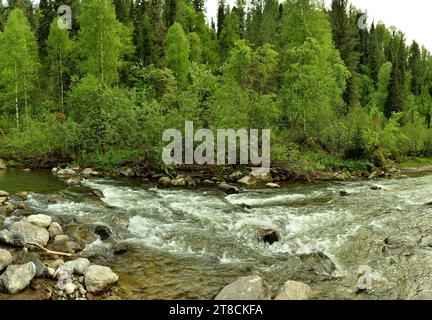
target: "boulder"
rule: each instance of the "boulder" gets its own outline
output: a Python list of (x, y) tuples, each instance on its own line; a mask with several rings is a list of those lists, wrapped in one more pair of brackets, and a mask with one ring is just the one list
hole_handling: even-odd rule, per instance
[(72, 240), (66, 240), (61, 239), (63, 240), (56, 240), (48, 245), (48, 249), (50, 249), (56, 251), (64, 252), (73, 254), (79, 251), (82, 251), (85, 247), (85, 245)]
[(268, 169), (264, 168), (254, 168), (251, 173), (251, 176), (255, 178), (256, 180), (261, 182), (264, 183), (272, 182), (273, 180), (272, 174), (271, 173)]
[(68, 241), (70, 239), (68, 235), (60, 234), (56, 236), (55, 235), (54, 240), (55, 242)]
[(118, 275), (113, 272), (110, 268), (102, 266), (95, 265), (90, 266), (85, 274), (85, 280), (84, 280), (87, 291), (93, 293), (103, 292), (113, 286), (119, 279)]
[(27, 222), (28, 222), (38, 227), (44, 228), (48, 228), (50, 225), (52, 221), (52, 219), (50, 216), (41, 214), (36, 214), (38, 215), (32, 215), (28, 217), (27, 218)]
[(100, 236), (101, 240), (105, 240), (109, 238), (111, 236), (112, 232), (108, 226), (102, 225), (97, 225), (95, 228), (95, 233)]
[(299, 257), (301, 261), (303, 270), (311, 272), (319, 276), (323, 277), (327, 279), (333, 277), (333, 274), (336, 270), (336, 266), (332, 260), (322, 252), (313, 252), (313, 253), (301, 255)]
[(58, 171), (58, 168), (55, 167), (54, 169), (53, 167), (51, 171), (53, 175), (56, 175)]
[(50, 238), (56, 238), (57, 236), (62, 234), (63, 232), (61, 225), (57, 222), (53, 222), (49, 225), (48, 230)]
[(19, 222), (15, 222), (11, 227), (9, 232), (14, 233), (21, 235), (25, 242), (25, 243), (32, 242), (42, 246), (46, 246), (49, 240), (49, 234), (47, 230), (43, 228), (34, 225), (26, 221), (21, 221)]
[(408, 233), (403, 233), (401, 234), (391, 235), (389, 236), (384, 240), (385, 244), (391, 247), (413, 247), (419, 244), (421, 240), (421, 236), (419, 235), (412, 234)]
[(78, 259), (64, 263), (62, 267), (61, 266), (62, 270), (71, 272), (72, 273), (78, 275), (85, 275), (90, 265), (90, 261), (88, 259), (84, 258), (78, 258)]
[(223, 182), (219, 184), (219, 188), (224, 192), (227, 194), (238, 194), (240, 192), (238, 188), (234, 186), (228, 184), (224, 182)]
[(57, 171), (56, 174), (59, 176), (72, 176), (76, 175), (76, 174), (75, 170), (67, 168), (66, 169), (62, 169)]
[(74, 186), (79, 186), (83, 180), (83, 177), (79, 176), (75, 176), (71, 177), (67, 180), (66, 181), (67, 184)]
[(274, 300), (308, 300), (310, 297), (312, 292), (311, 288), (307, 285), (301, 282), (291, 281), (287, 281), (279, 291), (276, 296)]
[(270, 229), (264, 229), (258, 231), (258, 239), (263, 242), (267, 243), (271, 245), (275, 242), (278, 242), (280, 238), (278, 233), (276, 230)]
[(343, 190), (339, 192), (339, 195), (342, 197), (349, 197), (349, 193), (346, 191)]
[(383, 188), (379, 186), (371, 186), (370, 189), (374, 191), (384, 190), (383, 189)]
[(87, 168), (83, 170), (82, 173), (83, 176), (90, 177), (93, 173), (93, 169), (91, 168)]
[(37, 253), (31, 252), (32, 253), (28, 253), (25, 258), (23, 263), (27, 263), (31, 262), (35, 265), (36, 269), (35, 278), (39, 278), (43, 276), (45, 273), (47, 269), (47, 267), (40, 261), (39, 256)]
[(238, 180), (238, 183), (246, 187), (251, 187), (255, 185), (256, 184), (256, 180), (253, 176), (249, 175), (242, 178), (243, 179)]
[(8, 199), (7, 197), (0, 197), (0, 205), (4, 205)]
[(4, 170), (8, 168), (7, 167), (3, 159), (0, 159), (0, 170)]
[(12, 255), (8, 251), (4, 249), (0, 249), (0, 272), (10, 264), (12, 263), (13, 259)]
[(215, 185), (215, 182), (211, 180), (207, 179), (206, 178), (203, 182), (203, 185), (207, 186), (211, 186)]
[(30, 284), (31, 280), (35, 277), (36, 273), (36, 267), (33, 262), (29, 262), (29, 263), (21, 265), (12, 265), (8, 266), (6, 270), (0, 277), (0, 289), (5, 292), (10, 294), (14, 294), (26, 288)]
[(175, 179), (171, 181), (171, 185), (175, 187), (186, 187), (188, 184), (188, 182), (185, 176), (180, 175), (175, 178)]
[(271, 300), (271, 291), (266, 281), (259, 276), (248, 276), (246, 277), (241, 277), (234, 282), (223, 288), (220, 292), (215, 298), (215, 300)]
[(9, 197), (9, 193), (5, 191), (0, 190), (0, 197)]
[(0, 243), (4, 244), (5, 245), (17, 247), (21, 247), (25, 246), (25, 241), (24, 236), (20, 233), (13, 233), (8, 230), (4, 230), (0, 231)]
[(240, 171), (235, 171), (230, 175), (229, 175), (228, 179), (232, 182), (236, 182), (243, 178), (244, 176), (244, 174)]
[(131, 177), (135, 176), (135, 173), (133, 169), (131, 168), (125, 167), (123, 167), (119, 169), (118, 172), (122, 175), (126, 177)]
[(92, 192), (92, 194), (99, 198), (105, 198), (105, 196), (103, 192), (101, 190), (97, 189), (93, 189)]
[(270, 188), (280, 188), (280, 185), (275, 183), (267, 183), (266, 186)]
[(165, 177), (161, 177), (158, 182), (160, 186), (167, 187), (171, 186), (171, 179), (169, 177), (163, 176)]

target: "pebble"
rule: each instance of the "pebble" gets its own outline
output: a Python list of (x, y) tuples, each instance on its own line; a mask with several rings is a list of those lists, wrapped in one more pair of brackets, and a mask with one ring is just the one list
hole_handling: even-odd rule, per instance
[(64, 286), (64, 290), (67, 294), (72, 295), (75, 290), (76, 289), (74, 284), (72, 283), (68, 283)]

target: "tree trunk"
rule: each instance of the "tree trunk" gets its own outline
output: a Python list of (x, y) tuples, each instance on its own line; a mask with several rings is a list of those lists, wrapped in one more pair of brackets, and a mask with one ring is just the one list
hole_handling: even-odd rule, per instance
[(19, 114), (18, 97), (18, 86), (17, 71), (17, 67), (15, 62), (15, 102), (16, 112), (16, 116), (17, 128), (19, 132), (20, 130), (20, 125)]

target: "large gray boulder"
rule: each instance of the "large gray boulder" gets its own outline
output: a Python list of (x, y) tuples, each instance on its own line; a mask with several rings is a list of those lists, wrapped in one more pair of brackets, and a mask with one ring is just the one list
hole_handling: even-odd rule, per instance
[(14, 294), (26, 288), (30, 284), (31, 280), (35, 277), (36, 273), (36, 267), (33, 262), (29, 262), (29, 263), (21, 265), (10, 265), (6, 270), (0, 277), (0, 290), (10, 294)]
[(22, 247), (25, 246), (25, 241), (24, 236), (20, 233), (13, 233), (6, 229), (0, 231), (0, 243), (10, 246), (18, 247)]
[(44, 228), (39, 227), (32, 224), (26, 221), (20, 221), (13, 223), (9, 231), (13, 234), (14, 233), (21, 235), (26, 243), (32, 242), (42, 246), (46, 246), (49, 240), (49, 232)]
[(88, 292), (95, 293), (102, 292), (108, 289), (114, 285), (118, 281), (119, 277), (108, 267), (101, 266), (97, 265), (90, 266), (85, 274), (85, 285)]
[(56, 173), (58, 176), (62, 176), (64, 177), (68, 176), (72, 176), (76, 175), (76, 172), (72, 169), (68, 169), (68, 168), (66, 169), (62, 169), (57, 171)]
[(78, 259), (64, 263), (65, 264), (61, 266), (62, 270), (71, 272), (72, 273), (78, 275), (85, 275), (90, 265), (90, 261), (88, 259), (84, 258), (78, 258)]
[(30, 215), (27, 219), (28, 222), (36, 226), (43, 228), (48, 228), (50, 225), (52, 221), (52, 219), (50, 216), (42, 214), (39, 214), (35, 215)]
[(219, 188), (224, 192), (227, 194), (238, 194), (240, 192), (238, 188), (234, 186), (228, 184), (224, 182), (223, 182), (219, 184)]
[(51, 238), (55, 238), (57, 236), (62, 234), (63, 232), (61, 225), (57, 222), (52, 222), (49, 227), (48, 230), (50, 237)]
[(215, 298), (215, 300), (271, 300), (271, 291), (267, 283), (264, 279), (259, 276), (249, 276), (247, 277), (242, 277), (225, 287), (221, 291)]
[(311, 288), (307, 285), (301, 282), (293, 281), (287, 281), (279, 291), (275, 298), (275, 300), (308, 300), (310, 297), (312, 292)]
[(10, 264), (12, 263), (13, 259), (12, 255), (9, 252), (9, 251), (2, 249), (0, 249), (0, 272)]

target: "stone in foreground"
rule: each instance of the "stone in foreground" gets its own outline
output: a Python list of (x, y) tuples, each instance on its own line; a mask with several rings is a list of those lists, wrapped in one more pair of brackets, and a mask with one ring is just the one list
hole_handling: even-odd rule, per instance
[(85, 274), (85, 285), (88, 292), (94, 293), (103, 292), (111, 287), (117, 282), (119, 278), (110, 268), (102, 266), (95, 265), (90, 266)]
[(307, 285), (301, 282), (291, 281), (287, 281), (279, 291), (275, 298), (275, 300), (308, 300), (310, 297), (312, 292), (311, 288)]
[(88, 259), (84, 258), (78, 258), (78, 259), (71, 261), (66, 262), (61, 268), (66, 271), (70, 271), (72, 273), (79, 275), (83, 275), (87, 272), (90, 265), (90, 261)]
[(36, 215), (32, 215), (28, 217), (27, 216), (27, 221), (32, 224), (38, 227), (44, 228), (48, 228), (50, 225), (52, 221), (52, 218), (49, 216), (42, 214), (38, 214)]
[(269, 286), (265, 280), (258, 276), (249, 276), (247, 277), (242, 277), (225, 287), (221, 291), (215, 298), (215, 300), (271, 300), (271, 292)]
[(19, 292), (27, 287), (36, 274), (36, 267), (32, 261), (28, 263), (23, 265), (10, 265), (6, 270), (0, 277), (0, 290), (7, 293), (12, 294)]
[(10, 229), (11, 233), (16, 233), (22, 236), (26, 243), (31, 242), (35, 243), (42, 246), (46, 246), (49, 240), (49, 234), (47, 230), (43, 228), (34, 225), (28, 222), (24, 221), (20, 221), (13, 224)]
[(9, 252), (9, 251), (2, 249), (0, 249), (0, 272), (10, 264), (12, 263), (13, 259), (12, 255)]

